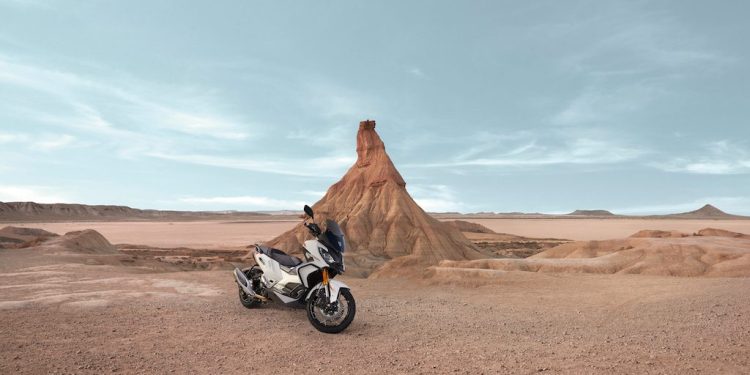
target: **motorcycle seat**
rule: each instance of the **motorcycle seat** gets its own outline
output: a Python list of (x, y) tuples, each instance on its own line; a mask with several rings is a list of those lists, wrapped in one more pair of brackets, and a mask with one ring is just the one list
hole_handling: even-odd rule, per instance
[(272, 259), (276, 261), (281, 265), (287, 267), (292, 268), (302, 263), (302, 260), (294, 256), (287, 254), (281, 250), (272, 248), (266, 246), (260, 245), (256, 245), (261, 253), (266, 255)]

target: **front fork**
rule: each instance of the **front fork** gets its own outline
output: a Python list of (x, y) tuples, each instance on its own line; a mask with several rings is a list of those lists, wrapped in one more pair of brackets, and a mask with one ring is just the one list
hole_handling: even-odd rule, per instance
[(330, 304), (329, 303), (331, 293), (329, 281), (330, 281), (327, 266), (321, 270), (322, 276), (322, 281), (323, 287), (319, 291), (319, 297), (321, 297), (318, 302), (320, 307), (323, 307)]

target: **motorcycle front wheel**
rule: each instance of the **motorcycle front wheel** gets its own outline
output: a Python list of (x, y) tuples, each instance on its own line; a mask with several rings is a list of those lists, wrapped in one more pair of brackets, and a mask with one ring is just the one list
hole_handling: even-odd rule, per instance
[(349, 289), (341, 289), (337, 301), (332, 304), (324, 300), (325, 296), (314, 293), (307, 302), (307, 315), (310, 322), (317, 330), (326, 333), (339, 333), (348, 327), (353, 320), (356, 312), (356, 306), (355, 301)]

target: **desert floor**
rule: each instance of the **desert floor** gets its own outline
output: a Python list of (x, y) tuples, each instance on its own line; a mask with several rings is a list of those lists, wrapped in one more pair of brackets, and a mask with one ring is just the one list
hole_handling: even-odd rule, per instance
[[(184, 222), (70, 222), (40, 223), (4, 223), (0, 226), (9, 225), (44, 229), (59, 234), (82, 229), (93, 229), (98, 231), (114, 244), (128, 243), (162, 247), (221, 248), (232, 247), (241, 247), (271, 239), (296, 225), (299, 220), (277, 220), (271, 219), (254, 221), (206, 221)], [(737, 232), (750, 234), (750, 220), (620, 219), (472, 219), (465, 220), (479, 223), (497, 232), (540, 238), (557, 238), (575, 240), (601, 240), (627, 237), (643, 229), (676, 230), (691, 233), (704, 228), (718, 228)]]
[[(265, 373), (344, 371), (351, 373), (652, 373), (750, 373), (750, 278), (687, 278), (632, 275), (588, 275), (505, 272), (495, 285), (468, 287), (425, 283), (421, 281), (341, 278), (351, 286), (357, 302), (357, 315), (351, 326), (339, 336), (317, 333), (307, 321), (305, 311), (271, 305), (255, 310), (244, 309), (237, 300), (237, 288), (229, 271), (157, 272), (142, 266), (87, 265), (28, 253), (26, 249), (0, 250), (0, 373)], [(217, 223), (116, 223), (24, 224), (59, 232), (83, 228), (99, 230), (114, 243), (133, 242), (161, 246), (241, 246), (273, 236), (293, 226), (295, 222), (225, 224)], [(567, 232), (517, 233), (545, 237), (575, 237), (580, 220), (545, 222), (531, 219), (541, 225), (572, 228)], [(661, 225), (640, 225), (638, 229), (680, 229), (710, 226), (749, 232), (722, 221), (706, 224), (680, 219), (687, 227), (674, 228)], [(595, 221), (604, 228), (613, 225), (611, 219)], [(495, 230), (514, 233), (510, 228), (494, 226)], [(621, 229), (627, 235), (637, 230)]]

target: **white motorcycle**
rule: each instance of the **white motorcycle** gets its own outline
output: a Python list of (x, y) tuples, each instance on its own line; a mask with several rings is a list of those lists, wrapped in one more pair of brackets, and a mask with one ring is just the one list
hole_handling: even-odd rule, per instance
[(257, 265), (243, 269), (235, 268), (234, 275), (239, 288), (239, 300), (245, 308), (255, 308), (272, 300), (288, 305), (306, 306), (307, 316), (310, 322), (317, 330), (327, 333), (338, 333), (347, 328), (354, 318), (356, 310), (355, 301), (348, 286), (342, 282), (332, 279), (345, 271), (343, 256), (346, 246), (343, 232), (334, 220), (326, 220), (326, 229), (323, 233), (319, 226), (314, 223), (314, 212), (307, 204), (303, 209), (312, 222), (308, 223), (306, 218), (304, 224), (315, 238), (304, 242), (304, 261), (279, 250), (256, 244), (253, 257)]

